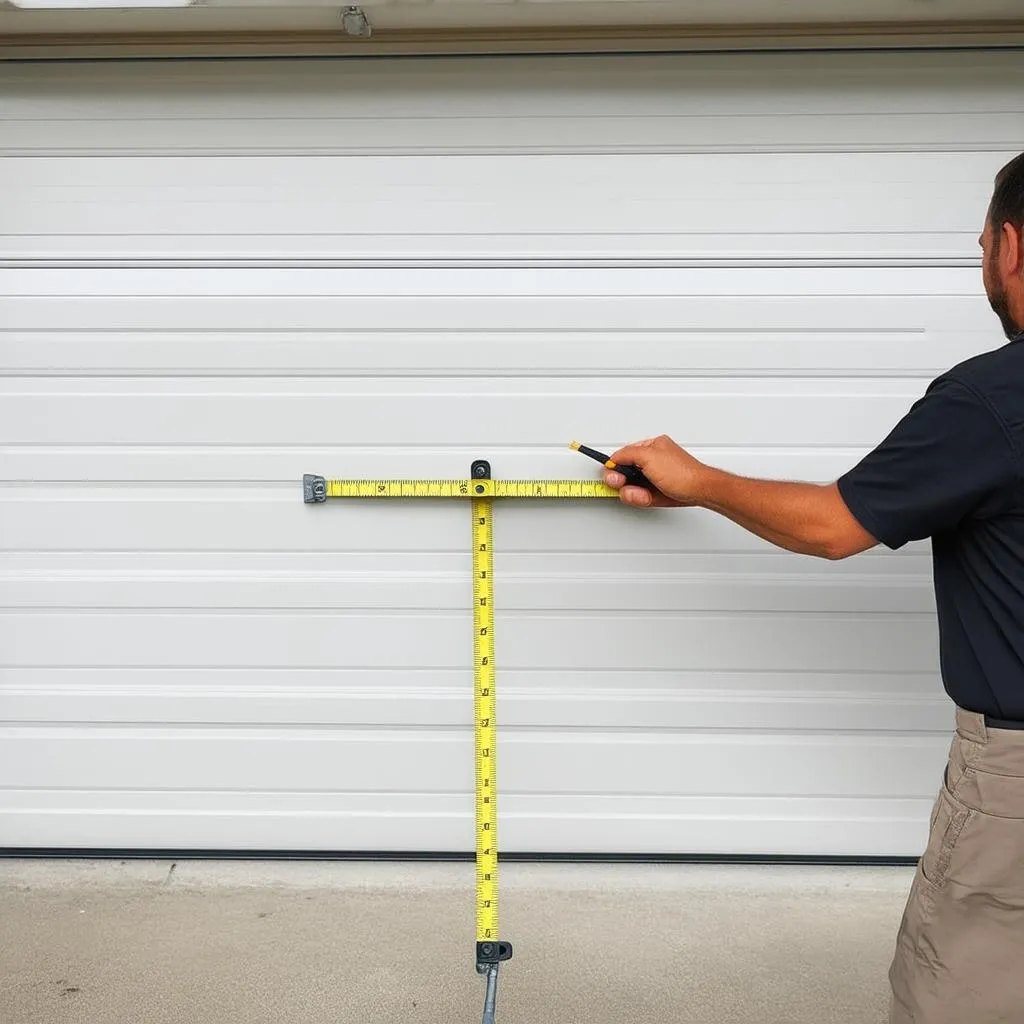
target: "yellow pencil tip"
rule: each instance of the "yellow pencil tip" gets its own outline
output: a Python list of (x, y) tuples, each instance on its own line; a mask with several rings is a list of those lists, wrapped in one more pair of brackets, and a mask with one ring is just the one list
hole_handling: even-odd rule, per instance
[(569, 443), (569, 448), (573, 450), (579, 450), (581, 446), (581, 443), (577, 441), (573, 441)]

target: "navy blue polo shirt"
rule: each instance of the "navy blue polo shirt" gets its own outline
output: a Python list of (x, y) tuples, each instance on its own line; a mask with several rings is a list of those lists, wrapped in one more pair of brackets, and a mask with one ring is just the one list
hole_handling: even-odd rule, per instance
[(1024, 448), (1024, 331), (1006, 345), (966, 361), (936, 379), (884, 441), (838, 481), (839, 490), (851, 513), (874, 538), (894, 550), (910, 541), (931, 538), (943, 684), (950, 697), (962, 708), (1000, 718), (1024, 721), (1024, 486), (1021, 467)]

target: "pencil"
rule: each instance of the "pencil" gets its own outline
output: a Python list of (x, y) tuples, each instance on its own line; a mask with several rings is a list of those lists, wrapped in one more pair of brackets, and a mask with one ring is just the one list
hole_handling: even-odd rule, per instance
[(570, 449), (577, 451), (592, 459), (601, 463), (607, 469), (615, 471), (625, 476), (627, 484), (644, 487), (653, 491), (658, 489), (645, 477), (641, 470), (634, 466), (623, 466), (618, 464), (607, 455), (592, 448), (586, 446), (577, 441), (572, 441), (569, 445)]

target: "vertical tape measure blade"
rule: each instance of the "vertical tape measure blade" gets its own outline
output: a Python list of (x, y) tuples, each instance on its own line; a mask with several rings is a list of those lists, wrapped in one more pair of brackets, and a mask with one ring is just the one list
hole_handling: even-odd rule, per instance
[(493, 501), (490, 497), (472, 499), (474, 666), (476, 840), (477, 902), (477, 941), (481, 943), (498, 941), (498, 871), (496, 729), (496, 694), (495, 690), (492, 523)]

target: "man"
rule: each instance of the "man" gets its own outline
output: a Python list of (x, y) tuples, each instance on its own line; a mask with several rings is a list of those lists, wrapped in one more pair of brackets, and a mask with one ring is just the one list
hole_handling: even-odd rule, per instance
[(894, 550), (912, 540), (931, 538), (943, 684), (956, 706), (956, 730), (940, 791), (932, 812), (929, 839), (912, 884), (891, 967), (890, 1024), (1021, 1024), (1024, 1020), (1024, 152), (998, 172), (982, 236), (984, 287), (1010, 343), (964, 362), (935, 380), (881, 445), (831, 486), (746, 479), (706, 466), (664, 436), (629, 445), (611, 456), (618, 464), (638, 466), (657, 490), (625, 485), (623, 475), (608, 471), (606, 479), (625, 503), (640, 507), (700, 506), (722, 514), (758, 536), (788, 550), (831, 559), (843, 559), (881, 543)]

